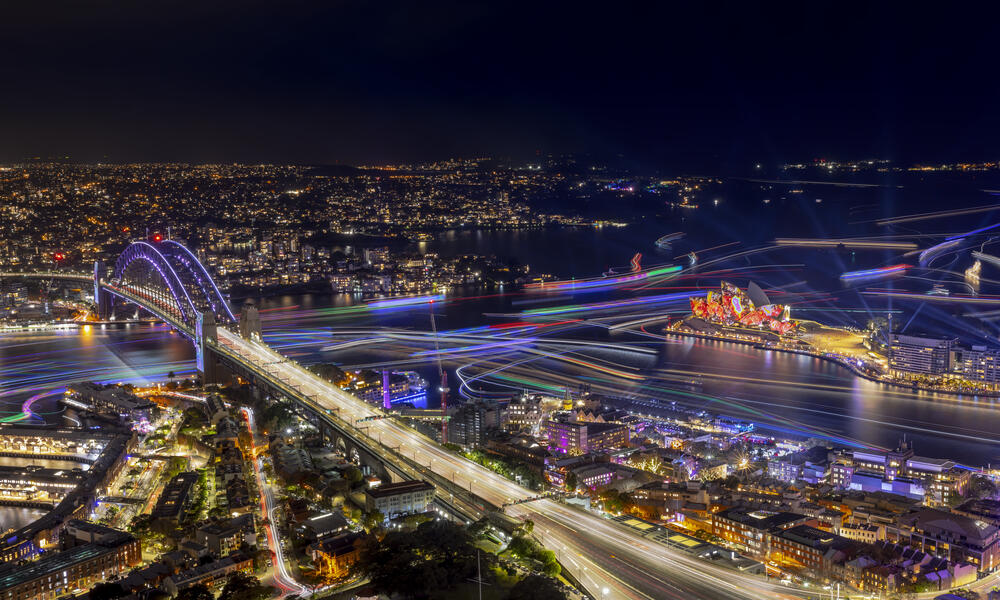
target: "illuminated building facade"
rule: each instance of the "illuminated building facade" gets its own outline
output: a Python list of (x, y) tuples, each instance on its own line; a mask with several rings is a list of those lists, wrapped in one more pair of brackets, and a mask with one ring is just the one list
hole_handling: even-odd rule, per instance
[(842, 489), (871, 492), (890, 492), (921, 500), (928, 506), (950, 506), (963, 495), (971, 478), (971, 472), (958, 466), (953, 460), (915, 456), (911, 443), (901, 442), (894, 451), (886, 452), (860, 450), (838, 456), (832, 464), (830, 471), (830, 484)]
[(807, 569), (817, 573), (826, 571), (829, 564), (826, 559), (831, 549), (837, 546), (845, 546), (850, 544), (850, 540), (834, 534), (806, 525), (798, 525), (781, 531), (772, 537), (770, 550), (768, 558), (780, 564)]
[(759, 510), (753, 511), (736, 508), (721, 511), (712, 515), (712, 533), (746, 550), (751, 555), (758, 558), (769, 556), (772, 536), (782, 531), (804, 523), (808, 518), (807, 516), (788, 512), (774, 512)]
[(37, 520), (3, 536), (0, 540), (0, 565), (32, 558), (44, 547), (48, 546), (68, 520), (85, 516), (99, 497), (106, 494), (109, 485), (119, 474), (126, 463), (128, 455), (135, 448), (136, 440), (134, 434), (120, 430), (98, 431), (67, 428), (53, 429), (9, 424), (0, 426), (0, 443), (4, 443), (6, 447), (22, 448), (27, 447), (38, 448), (34, 455), (44, 454), (43, 448), (92, 448), (96, 442), (99, 453), (74, 489), (69, 491), (49, 512)]
[(550, 447), (567, 454), (580, 454), (599, 453), (625, 446), (629, 440), (629, 431), (627, 426), (611, 423), (595, 423), (575, 421), (566, 421), (550, 420), (544, 425)]
[(373, 489), (365, 490), (366, 509), (369, 513), (376, 510), (380, 512), (387, 518), (393, 518), (400, 515), (419, 513), (425, 512), (430, 509), (435, 497), (435, 487), (430, 483), (423, 481), (406, 481), (398, 483), (385, 484)]
[(317, 571), (320, 575), (329, 580), (339, 579), (349, 574), (351, 567), (359, 560), (361, 548), (364, 541), (364, 535), (357, 533), (348, 533), (348, 534), (325, 539), (313, 545), (311, 549), (311, 555)]
[(136, 538), (124, 532), (109, 530), (112, 534), (102, 534), (93, 542), (73, 546), (58, 552), (48, 553), (38, 560), (21, 565), (10, 563), (0, 568), (0, 598), (15, 600), (50, 600), (74, 593), (82, 593), (96, 584), (122, 574), (141, 563), (140, 543)]
[(970, 349), (962, 348), (955, 348), (952, 353), (952, 371), (966, 380), (986, 383), (995, 386), (1000, 383), (1000, 349), (974, 345)]
[(920, 375), (944, 375), (950, 371), (951, 353), (958, 340), (916, 336), (910, 336), (898, 334), (893, 334), (890, 347), (889, 364), (890, 370), (895, 374), (903, 376)]
[(512, 429), (524, 430), (533, 433), (537, 433), (540, 429), (541, 424), (545, 413), (542, 407), (542, 399), (537, 396), (525, 396), (513, 399), (508, 405), (507, 410), (508, 415), (507, 422), (507, 426)]
[(906, 544), (919, 550), (944, 557), (956, 562), (966, 562), (976, 565), (980, 572), (990, 572), (1000, 564), (1000, 530), (996, 525), (966, 516), (931, 508), (926, 508), (900, 517), (895, 525), (887, 528), (887, 536), (889, 540)]
[(795, 323), (789, 320), (788, 306), (772, 303), (763, 291), (752, 282), (746, 292), (734, 285), (727, 282), (722, 282), (720, 291), (709, 291), (704, 297), (692, 296), (690, 302), (692, 315), (710, 323), (768, 330), (784, 335), (794, 329)]

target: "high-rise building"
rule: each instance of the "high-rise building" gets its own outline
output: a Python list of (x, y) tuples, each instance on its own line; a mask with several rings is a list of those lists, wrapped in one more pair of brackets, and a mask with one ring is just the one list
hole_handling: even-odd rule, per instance
[(889, 362), (890, 370), (902, 376), (913, 375), (943, 375), (951, 372), (951, 353), (958, 340), (950, 338), (938, 338), (893, 334), (891, 344)]
[(974, 345), (969, 349), (957, 347), (952, 351), (952, 369), (954, 373), (969, 381), (986, 383), (993, 385), (1000, 383), (1000, 349)]
[(629, 435), (627, 426), (611, 423), (603, 423), (551, 420), (546, 422), (545, 429), (550, 447), (569, 454), (583, 454), (603, 452), (615, 448), (620, 448), (626, 445), (629, 439)]
[(460, 406), (456, 412), (451, 415), (448, 424), (448, 441), (464, 447), (478, 447), (485, 443), (487, 432), (503, 425), (504, 417), (504, 411), (500, 406), (481, 403), (470, 403)]

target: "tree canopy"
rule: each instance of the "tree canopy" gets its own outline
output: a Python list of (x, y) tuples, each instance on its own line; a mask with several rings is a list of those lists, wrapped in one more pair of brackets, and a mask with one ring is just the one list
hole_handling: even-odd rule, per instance
[(99, 583), (92, 588), (89, 595), (92, 600), (112, 600), (126, 596), (128, 594), (123, 587), (117, 583)]
[(565, 600), (566, 596), (560, 588), (555, 580), (549, 577), (538, 575), (529, 575), (514, 585), (507, 597), (507, 600)]
[[(381, 541), (370, 540), (362, 550), (358, 568), (369, 578), (371, 583), (379, 592), (389, 595), (397, 594), (409, 598), (423, 599), (444, 591), (477, 576), (477, 552), (471, 536), (463, 527), (447, 521), (432, 521), (420, 524), (414, 532), (388, 532)], [(489, 576), (495, 557), (488, 553), (483, 553), (480, 558), (484, 579)]]
[(342, 369), (335, 365), (326, 363), (318, 363), (307, 367), (313, 372), (320, 377), (321, 377), (335, 383), (339, 383), (345, 380), (346, 374)]
[(184, 588), (178, 592), (174, 600), (214, 600), (214, 595), (210, 589), (204, 584), (197, 584)]
[(233, 572), (228, 578), (218, 600), (267, 600), (273, 593), (273, 589), (267, 586), (261, 585), (260, 581), (255, 577), (241, 572)]
[(365, 516), (364, 528), (370, 532), (382, 526), (385, 520), (385, 516), (379, 510), (374, 510)]

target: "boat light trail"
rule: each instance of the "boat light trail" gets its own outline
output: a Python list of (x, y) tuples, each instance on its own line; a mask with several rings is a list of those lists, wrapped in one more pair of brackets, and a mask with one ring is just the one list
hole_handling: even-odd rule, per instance
[(950, 241), (946, 241), (928, 248), (924, 250), (920, 253), (918, 261), (921, 266), (924, 266), (936, 257), (947, 250), (952, 249), (960, 245), (960, 239), (954, 239)]
[(865, 249), (913, 250), (917, 248), (916, 242), (892, 242), (862, 239), (810, 239), (788, 238), (777, 238), (774, 243), (779, 246), (796, 247), (833, 248), (839, 247)]
[(372, 302), (367, 304), (367, 308), (374, 310), (379, 310), (419, 305), (442, 301), (446, 298), (442, 293), (437, 295), (399, 298)]
[(905, 263), (874, 269), (849, 272), (844, 273), (839, 277), (843, 281), (860, 281), (880, 278), (905, 272), (908, 267)]
[(565, 291), (595, 289), (611, 287), (679, 272), (684, 268), (678, 264), (649, 270), (616, 277), (599, 278), (535, 283), (526, 285), (524, 289), (534, 291)]
[(983, 253), (984, 252), (974, 251), (970, 254), (974, 258), (990, 264), (994, 266), (1000, 267), (1000, 257)]
[(630, 300), (615, 301), (582, 305), (574, 305), (562, 306), (524, 311), (522, 314), (531, 316), (557, 314), (595, 310), (613, 309), (644, 304), (661, 303), (686, 299), (702, 292), (685, 292), (672, 294), (642, 297)]
[(1000, 210), (1000, 205), (995, 204), (993, 205), (984, 206), (962, 209), (922, 213), (907, 215), (886, 219), (876, 221), (876, 224), (881, 226), (899, 223), (903, 223), (955, 216), (959, 216)]
[(985, 232), (1000, 227), (1000, 223), (988, 226), (965, 233), (949, 237), (944, 241), (949, 241), (961, 239), (970, 236)]
[(861, 291), (861, 294), (867, 296), (906, 299), (928, 302), (958, 304), (971, 304), (1000, 305), (1000, 297), (980, 297), (958, 296), (945, 296), (922, 294), (906, 292), (863, 291)]

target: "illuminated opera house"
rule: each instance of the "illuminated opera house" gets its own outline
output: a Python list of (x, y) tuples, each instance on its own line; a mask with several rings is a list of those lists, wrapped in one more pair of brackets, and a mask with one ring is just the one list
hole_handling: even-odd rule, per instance
[(719, 291), (708, 291), (705, 297), (690, 297), (690, 303), (692, 315), (709, 323), (717, 325), (752, 328), (772, 331), (782, 335), (786, 334), (795, 327), (795, 323), (789, 319), (789, 308), (785, 305), (773, 303), (757, 284), (750, 282), (746, 291), (730, 283), (722, 281)]

